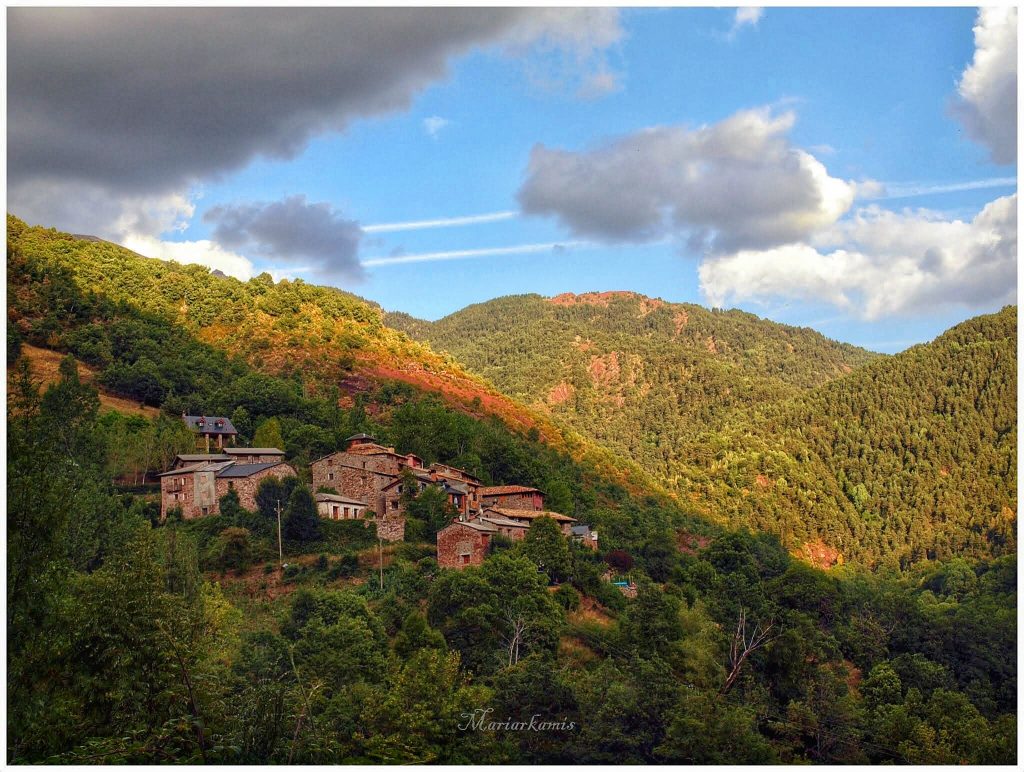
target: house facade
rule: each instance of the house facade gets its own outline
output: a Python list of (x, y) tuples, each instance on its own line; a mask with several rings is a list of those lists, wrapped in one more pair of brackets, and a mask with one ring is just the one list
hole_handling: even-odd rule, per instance
[(478, 492), (481, 504), (484, 508), (491, 507), (501, 507), (513, 509), (543, 511), (545, 495), (542, 491), (532, 487), (517, 485), (504, 485), (500, 486), (481, 487)]
[(238, 433), (229, 418), (218, 416), (201, 416), (183, 414), (182, 418), (185, 423), (196, 435), (196, 441), (197, 447), (205, 448), (205, 452), (209, 454), (211, 446), (222, 449), (227, 445), (234, 445)]
[(437, 532), (437, 558), (439, 567), (446, 568), (462, 569), (468, 566), (478, 566), (482, 564), (489, 551), (492, 536), (499, 531), (496, 527), (487, 523), (475, 521), (456, 521)]
[(362, 519), (369, 508), (367, 502), (339, 495), (326, 493), (317, 493), (314, 498), (317, 504), (318, 514), (325, 519), (339, 520)]
[(269, 477), (281, 478), (296, 475), (295, 469), (286, 463), (240, 464), (229, 459), (228, 461), (202, 461), (173, 469), (160, 475), (161, 487), (161, 519), (165, 519), (170, 511), (177, 508), (181, 509), (183, 519), (187, 520), (219, 514), (219, 499), (233, 489), (238, 493), (240, 505), (245, 509), (253, 510), (257, 509), (255, 497), (260, 482)]

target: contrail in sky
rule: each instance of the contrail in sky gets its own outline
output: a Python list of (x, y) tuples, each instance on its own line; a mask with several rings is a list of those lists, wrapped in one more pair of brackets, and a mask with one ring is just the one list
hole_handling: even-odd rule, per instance
[(377, 224), (362, 226), (363, 233), (382, 233), (435, 228), (463, 226), (487, 223), (511, 219), (517, 217), (519, 212), (511, 210), (477, 215), (391, 223)]
[(569, 241), (563, 242), (534, 243), (505, 247), (484, 248), (403, 255), (390, 258), (373, 258), (361, 261), (364, 267), (373, 267), (413, 263), (466, 259), (478, 257), (505, 255), (538, 253), (563, 248), (567, 249), (593, 246), (593, 242), (583, 241)]
[(1017, 180), (1013, 177), (1002, 177), (956, 183), (942, 184), (912, 183), (885, 183), (883, 194), (867, 197), (879, 200), (915, 197), (936, 194), (993, 188), (995, 187), (1016, 186)]

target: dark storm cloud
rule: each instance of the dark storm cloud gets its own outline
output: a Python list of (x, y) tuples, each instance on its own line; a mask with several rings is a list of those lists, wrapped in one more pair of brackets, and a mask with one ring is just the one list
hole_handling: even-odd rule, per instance
[(121, 189), (152, 192), (243, 166), (256, 155), (286, 159), (298, 153), (313, 134), (342, 128), (354, 117), (405, 108), (416, 91), (447, 74), (447, 58), (476, 44), (492, 41), (516, 22), (516, 10), (351, 9), (61, 9), (23, 8), (9, 10), (8, 41), (9, 174), (14, 182), (37, 176), (72, 177), (93, 183), (115, 184)]
[(322, 280), (358, 279), (362, 276), (357, 253), (362, 232), (357, 223), (346, 219), (326, 203), (307, 203), (304, 196), (293, 196), (277, 202), (225, 205), (212, 208), (202, 217), (204, 221), (214, 225), (213, 240), (225, 247), (274, 259), (280, 265), (288, 264)]
[(578, 60), (602, 67), (601, 52), (622, 34), (615, 9), (257, 8), (15, 8), (8, 11), (8, 151), (9, 199), (13, 209), (35, 218), (63, 217), (57, 224), (95, 221), (97, 211), (116, 210), (98, 230), (128, 232), (124, 209), (137, 221), (139, 209), (166, 211), (169, 195), (183, 196), (191, 185), (243, 167), (256, 157), (287, 159), (299, 154), (313, 135), (344, 129), (353, 119), (406, 109), (419, 91), (448, 75), (448, 61), (477, 47), (491, 47), (519, 56), (537, 44), (576, 52)]

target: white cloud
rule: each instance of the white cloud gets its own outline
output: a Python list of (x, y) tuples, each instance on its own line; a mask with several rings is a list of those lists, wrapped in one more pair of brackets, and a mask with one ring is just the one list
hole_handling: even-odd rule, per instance
[(870, 198), (886, 200), (891, 199), (915, 197), (965, 191), (987, 189), (999, 187), (1016, 187), (1017, 181), (1015, 177), (992, 178), (952, 183), (880, 183), (878, 189), (871, 193), (858, 194), (858, 198)]
[(813, 244), (797, 243), (766, 250), (741, 250), (728, 255), (706, 259), (698, 269), (703, 294), (715, 306), (755, 299), (784, 298), (825, 302), (868, 320), (953, 306), (976, 308), (1015, 302), (1017, 250), (1016, 194), (992, 201), (970, 222), (943, 219), (939, 214), (922, 210), (897, 213), (872, 207), (858, 211), (854, 217), (814, 236)]
[(971, 64), (965, 70), (958, 84), (959, 101), (954, 107), (954, 113), (963, 123), (970, 137), (988, 148), (994, 162), (1000, 164), (1012, 164), (1016, 162), (1017, 132), (1017, 10), (1014, 6), (980, 8), (974, 32), (976, 50)]
[(732, 26), (728, 35), (728, 39), (733, 39), (744, 26), (757, 26), (764, 14), (764, 9), (761, 7), (749, 7), (741, 7), (736, 9)]
[(523, 213), (554, 216), (576, 235), (613, 242), (639, 242), (657, 240), (671, 234), (687, 238), (693, 250), (727, 252), (745, 248), (763, 249), (803, 239), (812, 232), (831, 225), (848, 210), (859, 190), (859, 184), (831, 177), (822, 163), (809, 153), (791, 145), (786, 137), (796, 119), (791, 111), (776, 114), (767, 108), (741, 111), (716, 124), (692, 129), (685, 127), (658, 127), (641, 130), (589, 151), (573, 152), (536, 145), (532, 151), (525, 181), (517, 194)]
[(424, 129), (431, 138), (436, 140), (441, 130), (450, 125), (450, 121), (439, 116), (431, 116), (423, 120), (423, 125)]
[(222, 248), (214, 242), (207, 240), (176, 242), (164, 241), (154, 237), (135, 234), (127, 236), (120, 243), (125, 247), (142, 255), (163, 260), (171, 260), (186, 264), (200, 264), (242, 280), (247, 280), (254, 275), (253, 263), (243, 256)]

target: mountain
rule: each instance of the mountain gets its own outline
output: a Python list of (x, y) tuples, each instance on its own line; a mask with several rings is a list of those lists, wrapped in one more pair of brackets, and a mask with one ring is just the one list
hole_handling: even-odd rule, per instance
[[(776, 353), (816, 352), (761, 380), (775, 353), (757, 354), (758, 319), (723, 314), (748, 336), (713, 341), (723, 360), (693, 361), (692, 394), (707, 401), (682, 419), (675, 499), (639, 465), (577, 433), (564, 419), (509, 398), (451, 358), (384, 326), (381, 309), (343, 292), (261, 277), (245, 283), (8, 219), (7, 604), (8, 760), (14, 763), (645, 763), (1013, 763), (1016, 759), (1016, 556), (974, 559), (985, 550), (1012, 550), (1012, 527), (997, 546), (982, 511), (967, 559), (913, 562), (899, 550), (927, 543), (933, 480), (964, 486), (979, 459), (972, 496), (989, 498), (1013, 493), (1010, 405), (1015, 311), (974, 320), (905, 355), (851, 364), (860, 353), (796, 332)], [(550, 506), (598, 527), (599, 550), (569, 544), (552, 521), (541, 519), (522, 542), (495, 542), (480, 566), (440, 570), (431, 534), (452, 515), (435, 496), (412, 494), (405, 542), (383, 545), (363, 522), (318, 520), (307, 465), (360, 431), (431, 461), (461, 465), (488, 482), (542, 486)], [(162, 521), (143, 472), (162, 468), (196, 440), (178, 417), (184, 409), (231, 417), (244, 444), (280, 444), (300, 475), (268, 490), (254, 512), (226, 494), (216, 516)], [(879, 532), (893, 536), (886, 556), (906, 571), (869, 571), (845, 539), (871, 546)], [(467, 717), (492, 707), (497, 721), (538, 722), (547, 731), (462, 731)], [(826, 574), (791, 555), (805, 543), (823, 563), (837, 543), (857, 560)], [(894, 508), (877, 519), (898, 526), (881, 532), (870, 515), (882, 500)], [(658, 360), (639, 369), (654, 400)], [(718, 389), (742, 396), (722, 408), (702, 380)], [(960, 514), (952, 512), (948, 548), (958, 545)]]
[[(661, 484), (641, 468), (509, 398), (447, 356), (384, 325), (380, 307), (342, 290), (260, 275), (248, 281), (216, 276), (207, 268), (146, 258), (106, 241), (80, 238), (51, 229), (30, 226), (8, 215), (8, 359), (21, 343), (77, 356), (108, 395), (131, 399), (173, 415), (189, 412), (225, 413), (244, 407), (243, 425), (280, 417), (300, 461), (336, 449), (341, 438), (331, 436), (303, 402), (312, 399), (347, 410), (357, 406), (372, 416), (408, 395), (433, 395), (448, 407), (479, 421), (497, 420), (506, 431), (586, 466), (598, 489), (606, 483), (628, 490), (632, 496), (668, 499)], [(495, 479), (499, 482), (524, 482), (516, 479)]]
[(746, 526), (775, 533), (794, 551), (824, 566), (851, 559), (870, 564), (895, 563), (959, 554), (986, 555), (1013, 552), (1016, 497), (1015, 461), (1016, 310), (967, 322), (931, 343), (889, 358), (827, 339), (811, 330), (779, 325), (739, 311), (712, 311), (688, 304), (672, 304), (630, 293), (594, 293), (545, 298), (535, 295), (506, 297), (466, 308), (432, 324), (393, 313), (385, 321), (451, 355), (501, 389), (616, 452), (633, 459), (709, 518), (731, 527)]

